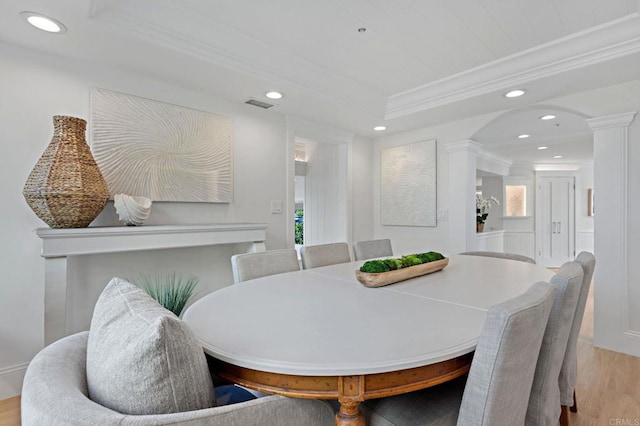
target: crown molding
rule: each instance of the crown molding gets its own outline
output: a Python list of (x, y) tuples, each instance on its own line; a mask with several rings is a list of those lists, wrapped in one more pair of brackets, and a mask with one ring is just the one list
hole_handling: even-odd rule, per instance
[(450, 153), (457, 152), (469, 152), (477, 155), (481, 150), (482, 145), (475, 141), (470, 139), (458, 141), (453, 142), (449, 142), (444, 145), (445, 150)]
[(507, 175), (512, 162), (511, 160), (505, 157), (486, 151), (482, 149), (482, 144), (470, 139), (452, 142), (444, 144), (445, 150), (449, 153), (464, 152), (468, 152), (476, 155), (476, 157), (479, 169), (503, 175)]
[(557, 163), (538, 162), (527, 160), (518, 160), (513, 162), (512, 169), (520, 169), (529, 170), (533, 172), (536, 171), (536, 167), (543, 169), (538, 171), (561, 171), (571, 169), (568, 171), (593, 168), (593, 161), (586, 161), (571, 163)]
[(640, 52), (640, 14), (636, 12), (619, 19), (573, 34), (497, 60), (446, 78), (442, 79), (390, 96), (387, 103), (386, 119), (393, 119), (459, 101), (501, 90), (521, 86), (527, 82), (586, 67), (635, 53)]
[(626, 127), (632, 122), (636, 114), (636, 111), (629, 112), (613, 115), (591, 118), (586, 120), (588, 124), (593, 131), (607, 129), (611, 128)]
[(288, 131), (292, 132), (294, 136), (299, 136), (318, 141), (323, 141), (329, 143), (336, 144), (351, 143), (356, 134), (313, 122), (286, 114), (285, 119)]
[(502, 156), (497, 155), (481, 149), (478, 154), (477, 159), (477, 169), (489, 172), (503, 176), (509, 175), (511, 164), (512, 166), (512, 160)]
[(482, 159), (486, 161), (491, 162), (503, 167), (509, 167), (514, 163), (511, 159), (483, 150), (481, 150), (478, 155), (478, 158)]

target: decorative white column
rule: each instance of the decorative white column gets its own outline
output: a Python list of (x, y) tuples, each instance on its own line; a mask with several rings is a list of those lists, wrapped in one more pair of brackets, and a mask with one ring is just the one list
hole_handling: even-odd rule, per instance
[(480, 152), (481, 145), (473, 140), (464, 140), (445, 144), (445, 148), (448, 152), (449, 186), (448, 190), (449, 206), (449, 254), (455, 254), (466, 251), (475, 244), (476, 228), (476, 205), (475, 201), (477, 160)]
[(639, 286), (638, 282), (630, 283), (628, 275), (628, 219), (629, 215), (628, 148), (628, 127), (635, 117), (636, 111), (622, 114), (594, 118), (586, 120), (594, 133), (594, 223), (594, 250), (596, 259), (594, 296), (595, 300), (594, 323), (594, 345), (619, 352), (640, 356), (640, 330), (629, 330), (629, 315), (640, 315), (635, 307), (640, 303), (627, 297), (629, 286)]

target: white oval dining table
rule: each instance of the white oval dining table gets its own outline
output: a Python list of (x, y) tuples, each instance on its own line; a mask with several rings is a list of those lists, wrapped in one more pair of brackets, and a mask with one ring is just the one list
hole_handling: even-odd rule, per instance
[(336, 425), (365, 425), (358, 404), (367, 399), (389, 396), (433, 386), (468, 373), (488, 307), (521, 294), (537, 281), (549, 281), (554, 272), (540, 266), (511, 260), (454, 254), (444, 270), (379, 288), (366, 288), (355, 279), (355, 272), (364, 262), (359, 261), (263, 277), (227, 287), (204, 296), (188, 308), (183, 316), (201, 343), (205, 352), (215, 359), (212, 364), (213, 372), (226, 379), (260, 391), (294, 397), (339, 400), (340, 409), (336, 416)]

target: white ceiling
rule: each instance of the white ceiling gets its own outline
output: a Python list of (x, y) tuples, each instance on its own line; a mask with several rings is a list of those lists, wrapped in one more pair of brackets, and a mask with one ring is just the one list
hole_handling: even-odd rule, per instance
[[(593, 136), (584, 116), (568, 110), (564, 110), (549, 106), (539, 105), (537, 106), (510, 111), (500, 116), (485, 126), (473, 135), (472, 139), (482, 144), (484, 149), (510, 159), (521, 166), (528, 164), (536, 165), (540, 164), (571, 165), (575, 166), (593, 162)], [(557, 117), (550, 120), (541, 120), (540, 117), (551, 114)], [(517, 138), (524, 134), (530, 135), (526, 138)], [(547, 149), (538, 149), (538, 147), (547, 147)], [(563, 158), (552, 158), (559, 155)]]
[[(3, 0), (0, 4), (0, 41), (93, 63), (109, 65), (240, 102), (252, 97), (263, 101), (267, 90), (282, 90), (286, 96), (269, 110), (301, 117), (371, 137), (380, 136), (370, 129), (380, 123), (388, 126), (387, 134), (489, 112), (532, 106), (561, 95), (640, 78), (640, 20), (638, 0), (230, 0)], [(517, 155), (522, 145), (511, 146), (509, 133), (529, 125), (526, 114), (511, 116), (477, 135), (481, 142), (492, 146), (501, 154)], [(47, 14), (65, 23), (69, 30), (65, 35), (51, 35), (32, 29), (17, 14), (25, 9)], [(510, 101), (500, 95), (513, 86), (527, 89), (527, 95)], [(557, 133), (573, 129), (574, 122), (562, 121), (553, 131)]]

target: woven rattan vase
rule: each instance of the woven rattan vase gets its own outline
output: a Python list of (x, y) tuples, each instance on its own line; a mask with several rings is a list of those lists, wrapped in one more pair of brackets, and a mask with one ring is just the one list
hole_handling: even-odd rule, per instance
[(37, 216), (53, 228), (74, 228), (87, 227), (103, 209), (108, 199), (109, 195), (106, 183), (93, 157), (85, 139), (86, 121), (80, 118), (65, 116), (53, 116), (54, 133), (50, 143), (29, 176), (23, 190), (23, 194), (28, 204)]

